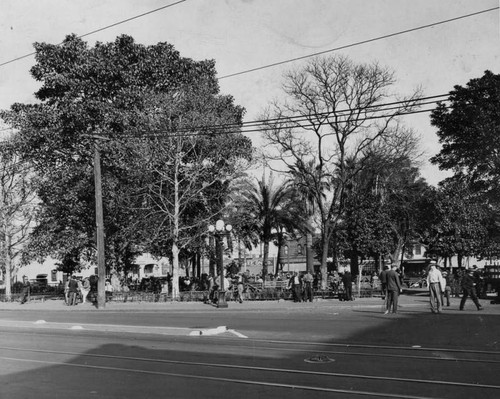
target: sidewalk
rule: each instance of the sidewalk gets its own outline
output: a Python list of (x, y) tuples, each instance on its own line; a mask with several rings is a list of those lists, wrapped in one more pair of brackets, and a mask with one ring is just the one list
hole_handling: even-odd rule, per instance
[[(206, 311), (215, 310), (219, 312), (232, 311), (281, 311), (285, 310), (290, 311), (302, 309), (314, 309), (318, 310), (327, 308), (346, 309), (352, 309), (365, 307), (370, 308), (379, 308), (382, 312), (383, 300), (379, 297), (366, 297), (347, 302), (336, 299), (325, 299), (317, 298), (312, 302), (295, 303), (289, 300), (247, 301), (240, 303), (233, 301), (228, 301), (228, 307), (219, 309), (214, 306), (200, 301), (182, 302), (178, 301), (156, 302), (139, 301), (129, 302), (123, 302), (113, 301), (106, 303), (104, 308), (98, 309), (90, 304), (79, 304), (75, 306), (65, 306), (63, 299), (51, 299), (44, 301), (31, 301), (22, 305), (18, 302), (0, 302), (0, 317), (2, 311), (30, 311), (87, 312), (91, 311), (102, 312), (127, 312), (147, 311), (170, 312)], [(399, 302), (403, 313), (405, 307), (412, 310), (425, 312), (430, 311), (429, 304), (429, 298), (426, 290), (414, 290), (407, 294), (401, 294)], [(490, 304), (490, 299), (481, 301), (485, 309), (484, 313), (500, 313), (500, 306)], [(460, 298), (452, 298), (452, 307), (443, 307), (443, 311), (452, 310), (458, 310)], [(476, 311), (472, 302), (468, 300), (464, 311)]]

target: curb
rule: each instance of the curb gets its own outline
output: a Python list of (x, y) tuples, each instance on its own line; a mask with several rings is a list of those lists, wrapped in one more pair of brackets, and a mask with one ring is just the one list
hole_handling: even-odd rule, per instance
[(209, 329), (197, 330), (191, 331), (189, 335), (192, 336), (202, 336), (200, 335), (207, 336), (216, 335), (224, 333), (228, 331), (227, 327), (225, 326), (218, 326), (220, 327)]

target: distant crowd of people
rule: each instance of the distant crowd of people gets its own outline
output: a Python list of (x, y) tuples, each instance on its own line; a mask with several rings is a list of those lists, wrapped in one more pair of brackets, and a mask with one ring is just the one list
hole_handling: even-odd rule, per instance
[[(260, 274), (251, 274), (247, 272), (229, 273), (223, 278), (204, 273), (199, 277), (179, 276), (179, 287), (180, 291), (206, 291), (205, 303), (217, 303), (220, 291), (231, 292), (231, 298), (241, 303), (244, 301), (247, 290), (257, 290), (260, 283), (277, 281), (282, 283), (280, 287), (288, 289), (294, 302), (313, 302), (313, 293), (321, 287), (321, 273), (301, 272), (280, 272), (275, 275), (269, 274), (265, 278)], [(431, 261), (428, 269), (413, 285), (420, 287), (426, 287), (429, 291), (430, 310), (434, 313), (441, 313), (444, 306), (450, 307), (450, 298), (462, 296), (459, 307), (462, 311), (469, 297), (479, 311), (483, 309), (478, 299), (486, 295), (485, 280), (480, 269), (476, 266), (466, 269), (460, 268), (451, 273), (438, 267), (437, 261)], [(398, 299), (405, 285), (410, 286), (409, 279), (405, 279), (400, 269), (388, 261), (382, 272), (363, 275), (361, 281), (366, 283), (371, 289), (381, 289), (385, 314), (398, 313)], [(106, 301), (112, 300), (115, 290), (127, 294), (131, 289), (142, 292), (152, 292), (155, 296), (155, 301), (159, 301), (161, 295), (172, 291), (172, 278), (170, 274), (160, 277), (151, 276), (140, 280), (113, 274), (105, 283)], [(73, 274), (64, 282), (64, 293), (65, 303), (69, 306), (74, 306), (80, 303), (95, 303), (97, 299), (97, 276), (82, 278)], [(359, 276), (353, 276), (347, 269), (340, 273), (336, 271), (328, 272), (327, 283), (328, 290), (335, 292), (341, 301), (354, 301), (353, 284)], [(30, 297), (30, 281), (24, 277), (20, 301), (23, 305)]]

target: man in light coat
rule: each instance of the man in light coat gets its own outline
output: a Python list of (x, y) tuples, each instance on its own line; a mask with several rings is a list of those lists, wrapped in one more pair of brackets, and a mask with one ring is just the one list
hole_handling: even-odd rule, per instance
[(441, 285), (444, 280), (440, 271), (437, 267), (437, 262), (433, 260), (430, 263), (430, 269), (427, 276), (427, 285), (429, 290), (430, 298), (430, 304), (432, 313), (441, 313), (442, 305), (441, 300), (441, 296), (442, 290)]

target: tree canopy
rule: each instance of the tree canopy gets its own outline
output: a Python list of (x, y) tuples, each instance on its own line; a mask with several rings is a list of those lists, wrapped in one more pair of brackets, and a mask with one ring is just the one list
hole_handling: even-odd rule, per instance
[(442, 169), (451, 169), (457, 177), (464, 176), (471, 182), (474, 190), (479, 190), (490, 194), (490, 199), (498, 199), (500, 194), (500, 75), (486, 71), (482, 77), (470, 80), (465, 87), (457, 85), (449, 94), (449, 104), (443, 102), (431, 113), (431, 123), (438, 128), (437, 134), (442, 145), (441, 151), (430, 160)]
[[(121, 36), (111, 43), (97, 43), (93, 48), (75, 35), (70, 35), (59, 45), (35, 43), (36, 63), (31, 70), (32, 75), (42, 85), (35, 94), (39, 102), (35, 104), (14, 104), (9, 111), (2, 112), (2, 118), (18, 130), (17, 143), (25, 159), (32, 162), (39, 177), (38, 192), (43, 207), (34, 234), (34, 251), (41, 256), (53, 255), (62, 260), (75, 253), (91, 256), (94, 252), (94, 235), (95, 229), (92, 162), (95, 143), (99, 145), (102, 160), (105, 231), (108, 267), (120, 267), (133, 260), (135, 244), (147, 244), (156, 249), (171, 235), (164, 232), (172, 228), (170, 223), (152, 223), (153, 196), (158, 211), (160, 202), (173, 194), (171, 167), (173, 161), (178, 162), (180, 176), (196, 188), (189, 194), (221, 195), (223, 186), (240, 158), (251, 157), (251, 142), (240, 134), (234, 134), (234, 127), (240, 124), (245, 109), (234, 104), (232, 96), (220, 95), (214, 60), (196, 61), (182, 57), (171, 44), (164, 43), (148, 46), (138, 44), (129, 36)], [(211, 164), (211, 176), (199, 174), (195, 180), (190, 180), (194, 164), (208, 170)], [(184, 216), (186, 222), (196, 209), (196, 202), (182, 203), (188, 211)], [(233, 135), (215, 128), (224, 124), (233, 124)], [(204, 185), (208, 180), (221, 182), (222, 186)], [(177, 150), (175, 159), (169, 156), (168, 148)], [(174, 208), (167, 208), (164, 214), (171, 215)], [(147, 233), (156, 233), (157, 242)], [(160, 225), (163, 233), (158, 235)]]

